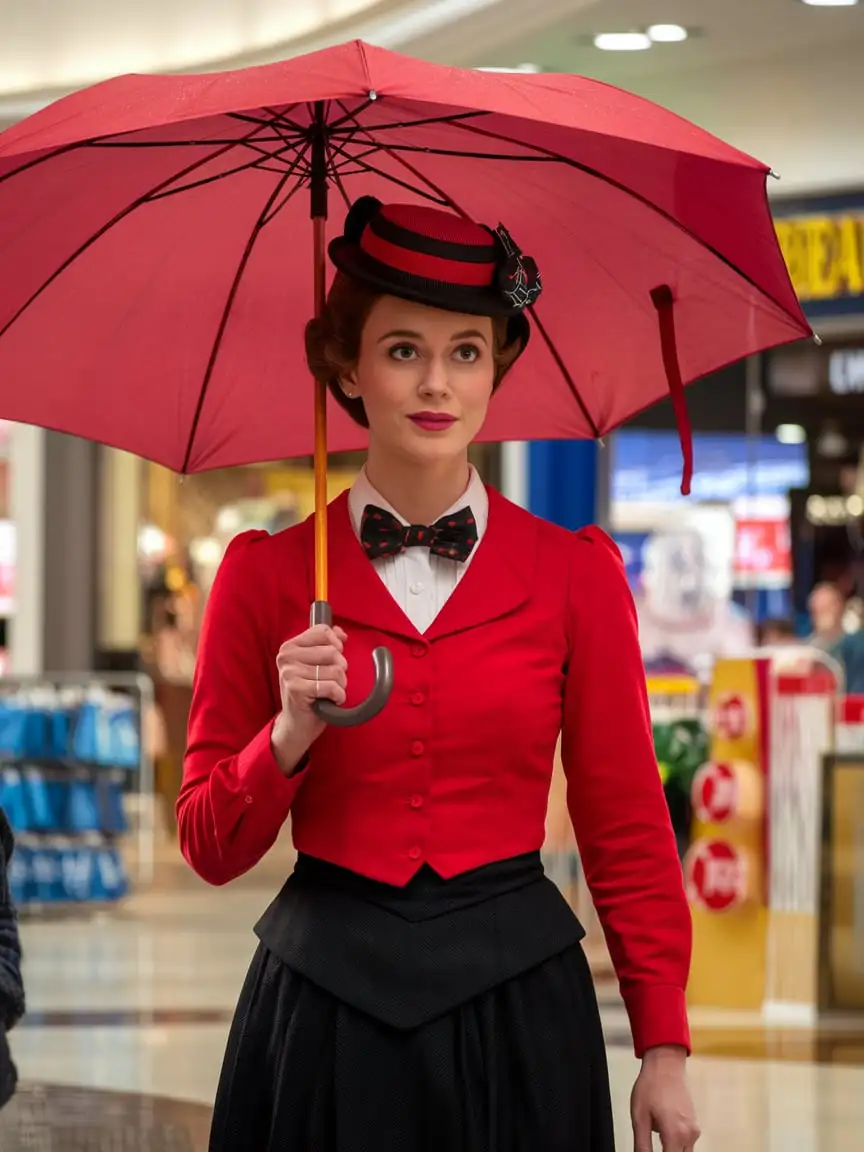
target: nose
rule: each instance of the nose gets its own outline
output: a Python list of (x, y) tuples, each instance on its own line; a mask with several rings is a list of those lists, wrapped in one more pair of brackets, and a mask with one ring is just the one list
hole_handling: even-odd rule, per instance
[(429, 358), (426, 363), (426, 368), (419, 385), (420, 394), (429, 398), (446, 396), (450, 393), (448, 368), (446, 363), (442, 357), (435, 356)]

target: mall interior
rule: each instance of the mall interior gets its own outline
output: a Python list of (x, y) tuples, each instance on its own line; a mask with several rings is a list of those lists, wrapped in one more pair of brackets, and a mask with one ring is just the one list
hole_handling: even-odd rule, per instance
[[(356, 38), (424, 60), (467, 68), (590, 76), (654, 101), (772, 167), (767, 193), (792, 284), (820, 341), (803, 340), (735, 363), (687, 387), (696, 465), (691, 496), (681, 497), (679, 432), (669, 400), (651, 407), (602, 440), (479, 444), (471, 452), (482, 477), (516, 503), (568, 529), (600, 523), (620, 547), (637, 608), (657, 756), (677, 838), (695, 929), (688, 1000), (694, 1046), (688, 1072), (706, 1151), (854, 1152), (864, 1132), (864, 677), (824, 642), (812, 613), (814, 588), (830, 583), (842, 596), (844, 636), (864, 635), (864, 448), (864, 0), (491, 0), (224, 0), (11, 1), (0, 6), (0, 130), (9, 128), (68, 93), (116, 74), (212, 71), (273, 62)], [(20, 925), (27, 1011), (8, 1036), (19, 1077), (16, 1095), (0, 1111), (0, 1150), (146, 1149), (203, 1152), (232, 1012), (255, 945), (252, 926), (292, 868), (290, 827), (260, 864), (228, 886), (212, 888), (196, 877), (179, 852), (175, 817), (202, 614), (227, 545), (242, 530), (280, 531), (310, 516), (315, 498), (311, 457), (188, 474), (82, 439), (3, 419), (0, 438), (0, 801), (17, 838), (8, 878)], [(585, 944), (602, 1006), (619, 1149), (632, 1147), (628, 1099), (638, 1064), (607, 948), (582, 873), (556, 766), (543, 861), (588, 930)], [(330, 458), (329, 496), (348, 490), (362, 465), (361, 453), (340, 453)]]

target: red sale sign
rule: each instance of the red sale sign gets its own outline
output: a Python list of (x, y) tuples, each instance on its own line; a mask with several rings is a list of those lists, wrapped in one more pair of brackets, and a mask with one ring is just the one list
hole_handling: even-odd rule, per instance
[(747, 735), (750, 729), (750, 719), (748, 706), (746, 701), (739, 693), (726, 693), (719, 697), (714, 706), (713, 713), (713, 730), (716, 735), (728, 741), (740, 740)]
[(768, 520), (744, 519), (736, 522), (736, 534), (734, 564), (735, 581), (738, 586), (775, 586), (788, 583), (791, 578), (792, 564), (790, 528), (787, 520)]
[(684, 860), (685, 881), (690, 902), (712, 912), (724, 912), (741, 904), (747, 896), (748, 880), (746, 859), (738, 849), (724, 841), (706, 840), (696, 842), (691, 848)]
[(732, 819), (737, 813), (739, 805), (739, 788), (737, 778), (732, 768), (728, 764), (718, 763), (707, 763), (698, 770), (693, 779), (691, 796), (694, 812), (698, 820), (704, 823), (722, 824)]

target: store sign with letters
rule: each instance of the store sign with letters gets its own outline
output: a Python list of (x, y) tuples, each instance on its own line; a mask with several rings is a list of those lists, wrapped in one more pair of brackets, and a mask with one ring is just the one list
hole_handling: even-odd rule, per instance
[(808, 313), (826, 316), (851, 311), (864, 311), (864, 196), (835, 197), (788, 205), (780, 203), (773, 205), (776, 231), (796, 293)]

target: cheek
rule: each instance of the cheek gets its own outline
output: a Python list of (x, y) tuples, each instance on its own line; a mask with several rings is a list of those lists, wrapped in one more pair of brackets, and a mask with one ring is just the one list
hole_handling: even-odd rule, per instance
[(471, 380), (466, 382), (467, 386), (463, 390), (462, 399), (466, 409), (480, 416), (484, 414), (490, 402), (493, 392), (493, 376), (485, 365), (483, 371), (476, 374)]
[(414, 391), (414, 384), (408, 371), (402, 366), (395, 366), (388, 362), (383, 363), (377, 362), (364, 371), (361, 364), (357, 374), (358, 386), (368, 412), (385, 415), (389, 412), (396, 412), (406, 404), (408, 396)]

